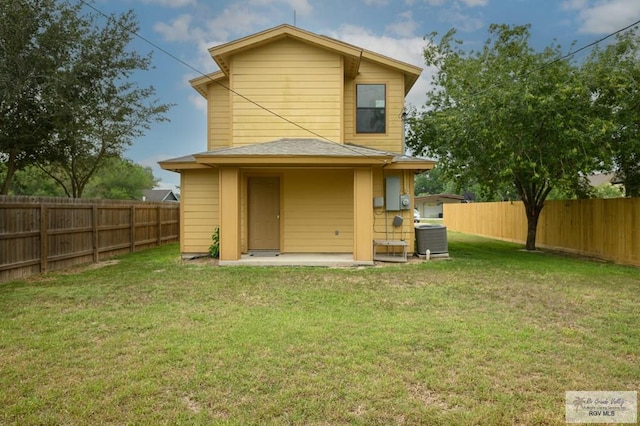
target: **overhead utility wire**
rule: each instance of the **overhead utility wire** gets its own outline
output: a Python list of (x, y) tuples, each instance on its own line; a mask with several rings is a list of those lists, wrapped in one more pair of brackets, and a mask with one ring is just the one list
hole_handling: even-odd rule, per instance
[[(522, 74), (521, 77), (525, 78), (530, 75), (546, 68), (556, 63), (569, 58), (584, 50), (592, 47), (604, 41), (609, 38), (627, 30), (634, 26), (640, 24), (640, 20), (638, 20), (633, 23), (625, 27), (611, 33), (586, 45), (581, 47), (562, 56), (554, 59), (541, 65), (540, 66)], [(484, 89), (470, 93), (471, 96), (481, 95), (493, 89), (504, 85), (506, 83), (495, 83)]]
[[(202, 76), (219, 85), (225, 89), (247, 101), (258, 107), (283, 120), (322, 139), (332, 142), (331, 140), (301, 125), (296, 123), (265, 107), (227, 86), (213, 79), (208, 75), (173, 54), (155, 43), (134, 31), (130, 30), (126, 28), (122, 28), (166, 55)], [(110, 16), (83, 0), (78, 0), (83, 4), (109, 20), (112, 18)]]
[(549, 62), (544, 64), (538, 68), (531, 71), (533, 72), (537, 71), (546, 67), (575, 55), (580, 52), (596, 45), (602, 42), (611, 37), (612, 37), (637, 25), (640, 24), (640, 20), (638, 20), (633, 23), (627, 26), (605, 36), (574, 51), (572, 51), (561, 57), (555, 59)]
[[(132, 34), (146, 43), (183, 65), (214, 83), (265, 111), (274, 116), (307, 132), (319, 138), (335, 144), (341, 145), (353, 152), (361, 156), (370, 158), (380, 162), (386, 165), (386, 160), (383, 161), (357, 151), (346, 144), (340, 144), (287, 118), (268, 108), (227, 86), (211, 78), (211, 76), (201, 71), (145, 37), (123, 26), (122, 29)], [(110, 16), (83, 0), (77, 0), (108, 20), (112, 19)]]

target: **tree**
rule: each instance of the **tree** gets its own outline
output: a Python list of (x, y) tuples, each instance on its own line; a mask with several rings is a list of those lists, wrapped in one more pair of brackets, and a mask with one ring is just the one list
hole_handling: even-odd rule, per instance
[(604, 147), (595, 140), (601, 140), (607, 128), (604, 121), (592, 115), (591, 94), (583, 79), (579, 68), (564, 60), (558, 60), (562, 56), (559, 45), (548, 47), (541, 52), (535, 52), (529, 45), (529, 26), (490, 25), (488, 38), (481, 51), (465, 52), (454, 39), (455, 31), (450, 31), (436, 44), (435, 33), (430, 36), (424, 54), (426, 64), (437, 68), (425, 108), (409, 118), (408, 146), (416, 152), (437, 158), (445, 178), (459, 180), (461, 184), (476, 182), (491, 193), (509, 185), (523, 202), (528, 223), (526, 250), (535, 250), (537, 222), (547, 196), (554, 187), (577, 188), (580, 172), (584, 175), (598, 168)]
[[(85, 194), (87, 198), (116, 199), (141, 199), (144, 190), (153, 188), (158, 184), (158, 179), (154, 177), (150, 167), (144, 167), (129, 160), (116, 157), (112, 157), (103, 162), (86, 186)], [(38, 167), (34, 165), (29, 165), (16, 172), (8, 193), (15, 195), (46, 196), (63, 197), (66, 195), (63, 186)], [(0, 163), (0, 177), (6, 173), (6, 166)], [(65, 179), (63, 174), (60, 179)]]
[[(39, 168), (34, 165), (28, 165), (16, 171), (8, 189), (7, 194), (16, 195), (40, 196), (47, 197), (65, 197), (66, 195), (62, 187)], [(6, 164), (0, 164), (0, 178), (4, 179), (7, 167)]]
[(39, 147), (44, 144), (52, 130), (51, 121), (57, 112), (53, 104), (56, 97), (56, 71), (61, 59), (75, 39), (77, 28), (73, 16), (80, 8), (69, 6), (56, 11), (55, 0), (33, 0), (29, 1), (0, 1), (0, 84), (0, 160), (7, 166), (0, 190), (3, 195), (7, 193), (15, 172), (33, 161)]
[(118, 158), (110, 158), (105, 163), (97, 172), (86, 187), (86, 196), (90, 198), (121, 199), (141, 199), (143, 194), (143, 190), (154, 188), (158, 183), (158, 179), (155, 178), (150, 167), (144, 167), (129, 160), (125, 160)]
[[(59, 183), (70, 197), (81, 197), (89, 180), (107, 158), (118, 156), (154, 122), (164, 120), (170, 105), (160, 104), (154, 99), (155, 91), (153, 87), (140, 87), (130, 79), (134, 72), (149, 69), (151, 58), (127, 49), (138, 27), (133, 12), (109, 16), (104, 25), (99, 26), (99, 16), (82, 12), (79, 6), (53, 0), (24, 0), (17, 2), (2, 2), (2, 16), (23, 18), (3, 21), (9, 29), (2, 36), (3, 43), (19, 45), (9, 50), (4, 58), (9, 65), (1, 69), (0, 81), (10, 81), (17, 75), (27, 74), (23, 86), (15, 95), (3, 97), (0, 104), (8, 112), (11, 119), (0, 140), (0, 151), (5, 153), (9, 169), (2, 189), (5, 193), (15, 171), (25, 164), (34, 163)], [(41, 131), (34, 135), (29, 133), (35, 123), (44, 123)], [(12, 43), (13, 29), (21, 35), (22, 43)], [(54, 45), (53, 53), (48, 51), (49, 45)], [(18, 4), (15, 8), (5, 3)], [(37, 59), (42, 54), (47, 60)]]
[(640, 40), (636, 27), (616, 35), (616, 41), (604, 48), (596, 47), (585, 63), (584, 68), (588, 77), (588, 82), (594, 95), (595, 103), (599, 110), (599, 114), (612, 120), (615, 126), (615, 131), (609, 142), (612, 148), (613, 170), (623, 182), (626, 196), (631, 197), (640, 197)]
[(446, 182), (442, 181), (440, 170), (437, 166), (431, 170), (417, 175), (415, 179), (414, 191), (416, 196), (419, 196), (425, 194), (439, 194), (445, 192)]

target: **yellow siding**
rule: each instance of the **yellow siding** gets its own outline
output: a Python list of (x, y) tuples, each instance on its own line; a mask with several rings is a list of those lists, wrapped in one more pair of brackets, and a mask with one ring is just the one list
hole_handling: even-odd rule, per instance
[(232, 133), (234, 146), (238, 146), (274, 140), (284, 137), (318, 137), (306, 129), (337, 142), (341, 142), (342, 126), (342, 109), (343, 73), (341, 56), (291, 39), (285, 39), (234, 56), (231, 69), (232, 83), (234, 90), (265, 108), (272, 111), (304, 128), (304, 130), (270, 113), (241, 97), (232, 94)]
[[(414, 241), (415, 233), (413, 219), (413, 208), (399, 211), (391, 211), (387, 212), (384, 208), (373, 208), (373, 239), (406, 240), (409, 244), (408, 252), (413, 254), (414, 248)], [(401, 176), (401, 194), (413, 194), (413, 171), (401, 171), (387, 174), (383, 173), (382, 168), (374, 169), (373, 192), (373, 197), (385, 197), (385, 184), (384, 177), (391, 175), (396, 175)], [(392, 224), (393, 218), (397, 215), (403, 216), (403, 224), (401, 228), (394, 228)]]
[(217, 170), (183, 170), (181, 174), (181, 184), (182, 194), (180, 202), (183, 216), (181, 220), (182, 234), (182, 245), (181, 252), (186, 253), (206, 253), (211, 243), (211, 237), (219, 222), (219, 204), (218, 199), (219, 187)]
[(221, 199), (219, 219), (220, 217), (220, 260), (237, 260), (241, 254), (240, 229), (240, 197), (241, 179), (240, 170), (236, 167), (220, 168), (219, 174), (220, 188), (219, 198)]
[(354, 220), (353, 195), (353, 170), (340, 170), (328, 171), (291, 171), (284, 174), (283, 197), (284, 252), (337, 252), (349, 253), (353, 251)]
[[(356, 79), (345, 80), (344, 97), (345, 134), (343, 139), (347, 142), (385, 151), (401, 153), (402, 149), (402, 121), (400, 117), (404, 107), (404, 78), (401, 73), (375, 64), (369, 61), (363, 60), (360, 66), (360, 71)], [(356, 84), (386, 84), (386, 130), (387, 134), (356, 134), (355, 129), (355, 90)]]
[(373, 261), (372, 252), (372, 225), (373, 223), (372, 218), (373, 180), (372, 168), (354, 169), (354, 208), (355, 212), (354, 223), (354, 230), (355, 228), (353, 255), (354, 260), (365, 261)]
[(218, 80), (220, 84), (213, 82), (209, 84), (208, 89), (208, 150), (213, 150), (223, 148), (230, 146), (231, 133), (230, 128), (230, 108), (229, 104), (230, 96), (230, 92), (224, 87), (229, 87), (229, 79)]

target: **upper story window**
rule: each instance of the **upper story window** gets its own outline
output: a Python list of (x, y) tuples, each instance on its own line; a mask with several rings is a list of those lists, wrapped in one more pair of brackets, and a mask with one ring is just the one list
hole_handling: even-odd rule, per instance
[(356, 133), (386, 133), (386, 88), (384, 84), (356, 84)]

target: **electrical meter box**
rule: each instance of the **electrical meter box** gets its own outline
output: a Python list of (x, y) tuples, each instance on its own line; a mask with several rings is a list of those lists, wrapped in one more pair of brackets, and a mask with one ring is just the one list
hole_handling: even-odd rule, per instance
[(403, 195), (401, 196), (400, 197), (400, 209), (402, 210), (406, 210), (410, 209), (411, 199), (412, 198), (408, 195)]

